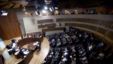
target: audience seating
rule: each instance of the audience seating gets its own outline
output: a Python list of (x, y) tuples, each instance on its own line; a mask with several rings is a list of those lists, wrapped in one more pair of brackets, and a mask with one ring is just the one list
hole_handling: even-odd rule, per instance
[(52, 34), (48, 36), (47, 36), (49, 40), (51, 48), (46, 58), (45, 59), (43, 64), (113, 64), (113, 60), (112, 62), (113, 56), (112, 47), (108, 45), (100, 39), (94, 36), (96, 35), (93, 34), (88, 32), (82, 31), (78, 29), (71, 27), (66, 27), (68, 28), (64, 28), (64, 32)]

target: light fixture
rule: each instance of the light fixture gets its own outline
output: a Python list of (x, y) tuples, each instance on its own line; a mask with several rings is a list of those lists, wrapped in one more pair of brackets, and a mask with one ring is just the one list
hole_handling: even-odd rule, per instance
[(1, 16), (7, 16), (8, 14), (8, 12), (2, 10), (1, 12)]
[(52, 12), (54, 10), (51, 8), (48, 9)]
[(9, 14), (5, 12), (4, 14), (3, 12), (1, 16), (7, 16)]
[(58, 7), (55, 7), (55, 9), (58, 9)]
[(46, 14), (47, 12), (47, 10), (42, 10), (42, 13)]
[(44, 6), (44, 9), (47, 10), (49, 8), (46, 6)]

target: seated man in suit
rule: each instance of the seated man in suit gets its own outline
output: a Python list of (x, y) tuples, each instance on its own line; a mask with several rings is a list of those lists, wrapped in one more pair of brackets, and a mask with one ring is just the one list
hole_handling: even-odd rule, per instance
[(17, 55), (17, 58), (24, 58), (31, 52), (29, 50), (25, 48), (22, 48), (18, 50), (19, 51), (14, 54)]
[(34, 47), (35, 45), (35, 50), (37, 50), (37, 48), (39, 52), (41, 47), (40, 46), (40, 42), (36, 41), (38, 42), (34, 42), (33, 45)]
[(11, 44), (7, 45), (6, 47), (8, 50), (9, 54), (14, 54), (16, 52), (17, 44), (16, 40), (14, 38), (12, 41), (11, 39)]

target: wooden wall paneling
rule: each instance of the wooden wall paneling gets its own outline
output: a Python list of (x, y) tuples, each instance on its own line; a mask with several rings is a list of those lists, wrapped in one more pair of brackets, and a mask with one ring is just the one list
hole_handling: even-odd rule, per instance
[(12, 12), (7, 15), (9, 16), (0, 16), (0, 29), (1, 35), (0, 36), (5, 40), (10, 39), (16, 37), (21, 36), (21, 32), (19, 26), (19, 24), (17, 18), (16, 13), (12, 13)]
[(0, 37), (4, 39), (7, 38), (7, 33), (4, 32), (8, 32), (6, 31), (8, 30), (6, 20), (7, 22), (7, 17), (3, 16), (0, 16), (0, 30), (1, 34), (0, 32)]
[[(13, 37), (16, 37), (21, 35), (21, 33), (18, 20), (16, 14), (14, 13), (9, 14), (12, 16), (9, 16), (10, 18), (11, 23), (12, 27), (11, 26), (12, 30), (11, 29), (12, 32)], [(14, 36), (13, 34), (14, 32)]]

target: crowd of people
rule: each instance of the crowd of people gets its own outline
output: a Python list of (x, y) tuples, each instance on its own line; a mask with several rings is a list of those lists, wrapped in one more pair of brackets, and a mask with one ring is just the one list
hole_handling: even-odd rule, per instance
[(67, 9), (63, 10), (59, 10), (61, 11), (55, 10), (53, 14), (56, 15), (72, 15), (76, 14), (74, 15), (81, 14), (97, 14), (96, 10), (94, 9)]
[(68, 27), (70, 28), (66, 28), (65, 27), (64, 32), (52, 34), (48, 36), (48, 37), (50, 44), (51, 47), (49, 52), (43, 63), (44, 64), (113, 64), (113, 60), (112, 62), (113, 57), (113, 53), (110, 51), (112, 51), (112, 47), (107, 45), (107, 44), (100, 39), (95, 36), (94, 35), (94, 34), (83, 31), (80, 30), (72, 27)]
[[(56, 8), (52, 11), (48, 10), (50, 9), (46, 10), (37, 11), (37, 14), (42, 15), (72, 15), (85, 14), (113, 14), (113, 10), (111, 8), (110, 11), (108, 7), (108, 9), (103, 7), (100, 8), (96, 7), (98, 8), (94, 7), (96, 8), (82, 8), (68, 9), (60, 9)], [(43, 11), (44, 11), (44, 12), (43, 13)]]

